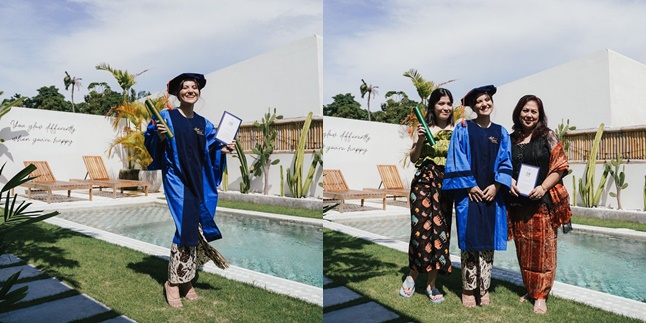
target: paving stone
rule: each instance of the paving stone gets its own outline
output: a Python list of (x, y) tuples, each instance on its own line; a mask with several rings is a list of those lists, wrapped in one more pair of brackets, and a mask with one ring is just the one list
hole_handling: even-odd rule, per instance
[(334, 288), (328, 289), (324, 289), (324, 298), (323, 296), (324, 303), (324, 307), (326, 307), (344, 303), (363, 297), (355, 292), (344, 286)]
[(115, 318), (103, 321), (100, 323), (128, 323), (137, 322), (135, 321), (130, 319), (125, 316), (122, 315)]
[(67, 322), (84, 318), (111, 310), (109, 308), (84, 295), (78, 295), (28, 307), (5, 313), (0, 314), (0, 321), (5, 323), (18, 322)]
[(35, 268), (31, 266), (27, 265), (18, 266), (3, 268), (0, 272), (0, 282), (4, 282), (12, 275), (19, 271), (21, 272), (19, 279), (36, 276), (42, 274), (42, 272)]
[(374, 302), (370, 302), (364, 304), (353, 306), (330, 312), (323, 314), (323, 322), (329, 322), (342, 323), (346, 322), (350, 323), (373, 322), (382, 322), (395, 319), (399, 317), (399, 315)]
[(13, 286), (11, 290), (15, 290), (24, 286), (28, 286), (27, 296), (20, 301), (23, 302), (58, 294), (72, 289), (56, 279), (52, 278), (49, 278), (40, 280), (17, 284)]
[(4, 255), (0, 255), (0, 265), (7, 265), (19, 262), (21, 261), (21, 259), (10, 254), (2, 254)]

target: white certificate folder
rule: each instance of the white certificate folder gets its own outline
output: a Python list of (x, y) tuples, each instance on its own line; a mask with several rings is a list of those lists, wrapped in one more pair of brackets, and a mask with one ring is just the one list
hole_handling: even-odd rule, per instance
[(519, 190), (521, 195), (526, 196), (535, 188), (540, 169), (539, 167), (529, 165), (525, 164), (521, 164), (517, 181), (516, 185)]
[(225, 111), (219, 123), (216, 134), (215, 139), (227, 145), (231, 143), (235, 138), (241, 124), (242, 120), (229, 112)]

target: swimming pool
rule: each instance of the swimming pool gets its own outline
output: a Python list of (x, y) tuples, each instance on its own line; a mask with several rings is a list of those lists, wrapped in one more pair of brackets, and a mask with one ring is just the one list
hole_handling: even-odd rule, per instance
[[(561, 282), (639, 301), (646, 302), (646, 275), (644, 271), (646, 267), (646, 241), (629, 239), (621, 237), (589, 233), (576, 230), (576, 224), (570, 234), (563, 234), (559, 230), (556, 280)], [(390, 216), (386, 218), (335, 220), (335, 222), (391, 238), (408, 243), (410, 235), (410, 221), (409, 216)], [(506, 251), (496, 251), (494, 257), (494, 266), (519, 272), (514, 242), (510, 240)], [(459, 255), (456, 230), (453, 222), (450, 252), (454, 255)]]
[[(224, 238), (210, 243), (221, 252), (230, 264), (252, 270), (322, 288), (322, 248), (323, 235), (322, 226), (296, 224), (292, 222), (283, 221), (253, 216), (243, 216), (218, 210), (216, 216), (216, 220)], [(169, 210), (165, 205), (156, 203), (135, 206), (102, 208), (85, 210), (63, 211), (58, 217), (81, 224), (167, 248), (170, 247), (175, 229)]]

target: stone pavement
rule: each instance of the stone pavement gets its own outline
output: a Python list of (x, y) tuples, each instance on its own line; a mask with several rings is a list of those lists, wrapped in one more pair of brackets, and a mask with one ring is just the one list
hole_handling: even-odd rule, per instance
[[(382, 322), (400, 318), (398, 314), (363, 296), (355, 292), (344, 286), (338, 286), (340, 287), (324, 288), (324, 308), (328, 308), (339, 305), (352, 302), (357, 303), (350, 306), (344, 307), (324, 313), (323, 318), (323, 322), (337, 322), (341, 323), (346, 322), (350, 323), (369, 322)], [(324, 276), (324, 285), (328, 285), (333, 282)]]
[[(4, 282), (13, 274), (20, 271), (18, 283), (13, 286), (11, 291), (28, 285), (27, 296), (16, 304), (16, 309), (0, 314), (0, 322), (8, 323), (13, 322), (67, 322), (82, 319), (109, 312), (111, 309), (86, 295), (73, 292), (73, 289), (56, 279), (47, 277), (40, 278), (44, 273), (30, 265), (23, 265), (22, 260), (12, 255), (0, 255), (0, 266), (4, 266), (0, 270), (0, 282)], [(117, 316), (113, 318), (96, 322), (135, 322), (124, 316)], [(34, 301), (33, 305), (22, 307), (21, 303)], [(48, 298), (44, 303), (37, 300)], [(19, 282), (30, 278), (27, 282)]]

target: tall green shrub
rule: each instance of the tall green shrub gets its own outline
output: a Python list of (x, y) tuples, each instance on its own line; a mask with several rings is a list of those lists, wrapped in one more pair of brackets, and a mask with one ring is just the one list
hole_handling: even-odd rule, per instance
[(593, 187), (594, 183), (595, 171), (598, 149), (603, 132), (604, 125), (602, 122), (595, 136), (592, 148), (588, 160), (583, 178), (579, 180), (579, 191), (581, 195), (583, 206), (588, 207), (596, 207), (598, 204), (610, 170), (607, 164), (605, 164), (604, 171), (600, 182), (595, 192)]
[(322, 165), (322, 159), (321, 152), (314, 152), (313, 159), (309, 171), (306, 178), (303, 177), (304, 152), (313, 113), (309, 112), (304, 123), (298, 145), (295, 153), (294, 162), (291, 169), (287, 168), (287, 182), (291, 192), (291, 196), (297, 198), (306, 197), (318, 164)]
[(240, 171), (241, 175), (240, 190), (241, 193), (249, 193), (251, 184), (250, 183), (250, 173), (249, 168), (247, 164), (247, 159), (241, 146), (240, 141), (236, 141), (235, 146), (236, 151), (237, 155), (233, 155), (240, 160)]
[(622, 163), (622, 158), (617, 153), (615, 159), (606, 164), (610, 170), (610, 174), (614, 181), (616, 192), (609, 192), (610, 196), (617, 198), (618, 209), (622, 209), (621, 201), (620, 199), (622, 190), (628, 187), (628, 183), (625, 182), (625, 174), (624, 172), (625, 168), (625, 164), (619, 172), (619, 168)]
[(274, 152), (275, 142), (278, 132), (274, 125), (275, 120), (280, 120), (284, 116), (276, 114), (276, 110), (275, 107), (273, 113), (268, 112), (263, 116), (261, 124), (255, 120), (254, 125), (262, 131), (262, 138), (251, 151), (257, 156), (252, 156), (255, 160), (250, 169), (254, 176), (259, 177), (260, 175), (264, 175), (263, 195), (267, 195), (269, 190), (269, 169), (271, 165), (275, 165), (279, 163), (279, 159), (272, 160), (270, 155)]

